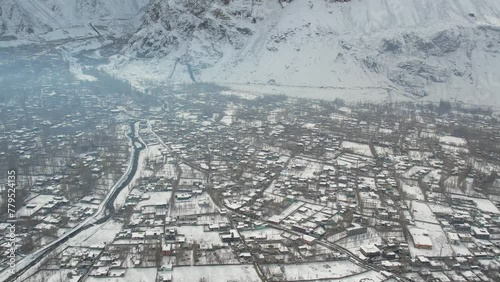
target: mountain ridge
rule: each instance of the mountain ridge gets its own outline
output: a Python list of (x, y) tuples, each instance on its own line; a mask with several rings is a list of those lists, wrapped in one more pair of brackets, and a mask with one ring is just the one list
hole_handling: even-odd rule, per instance
[[(385, 99), (398, 97), (406, 99), (452, 99), (463, 102), (500, 105), (500, 60), (498, 56), (500, 43), (500, 2), (493, 0), (355, 0), (347, 2), (299, 0), (287, 1), (267, 0), (151, 0), (102, 1), (96, 0), (58, 0), (28, 1), (4, 0), (1, 5), (2, 35), (41, 40), (53, 40), (58, 38), (96, 36), (92, 25), (105, 34), (124, 38), (127, 42), (103, 69), (117, 77), (131, 81), (135, 87), (144, 88), (151, 84), (169, 84), (197, 82), (211, 82), (229, 85), (243, 90), (282, 94), (296, 94), (310, 88), (303, 96), (324, 98), (337, 97)], [(11, 26), (22, 27), (17, 30), (5, 28), (9, 16)], [(75, 20), (70, 16), (80, 14)]]
[[(278, 1), (239, 1), (196, 1), (199, 5), (193, 10), (188, 9), (190, 1), (156, 1), (157, 9), (154, 23), (143, 24), (122, 50), (122, 56), (115, 56), (107, 70), (140, 84), (140, 80), (171, 83), (192, 81), (188, 68), (176, 65), (179, 60), (190, 65), (197, 81), (240, 84), (265, 84), (339, 88), (393, 89), (397, 93), (410, 98), (455, 99), (476, 103), (498, 103), (499, 68), (500, 62), (495, 50), (500, 44), (500, 3), (490, 0), (431, 0), (376, 0), (370, 1), (358, 0), (342, 3), (331, 1), (307, 1), (295, 0), (280, 6)], [(176, 11), (181, 11), (186, 15), (194, 16), (193, 21), (188, 17), (176, 22), (190, 26), (189, 32), (163, 29), (158, 36), (155, 28), (171, 21)], [(170, 45), (167, 39), (173, 35), (177, 41)], [(380, 95), (386, 97), (388, 91), (381, 91)], [(150, 46), (159, 46), (158, 51)], [(208, 20), (211, 24), (201, 25)], [(234, 31), (245, 29), (244, 33)]]

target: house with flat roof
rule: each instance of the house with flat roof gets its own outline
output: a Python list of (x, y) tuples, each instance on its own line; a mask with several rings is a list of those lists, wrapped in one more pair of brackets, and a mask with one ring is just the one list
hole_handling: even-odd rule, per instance
[(420, 249), (426, 249), (430, 250), (433, 248), (432, 241), (427, 231), (423, 229), (417, 228), (409, 228), (409, 231), (414, 244), (414, 247)]
[(473, 227), (472, 228), (472, 232), (473, 236), (479, 239), (484, 239), (488, 240), (490, 237), (490, 233), (485, 228)]

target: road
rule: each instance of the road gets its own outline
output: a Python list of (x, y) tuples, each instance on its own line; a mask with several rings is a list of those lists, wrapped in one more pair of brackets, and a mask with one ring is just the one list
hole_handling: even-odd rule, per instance
[(137, 123), (135, 122), (130, 123), (131, 131), (128, 135), (133, 151), (126, 171), (121, 177), (111, 188), (104, 200), (103, 200), (94, 214), (84, 220), (70, 231), (42, 248), (16, 262), (16, 270), (15, 274), (10, 273), (10, 269), (6, 269), (0, 273), (0, 281), (17, 281), (20, 276), (37, 264), (50, 253), (63, 244), (83, 231), (92, 226), (103, 223), (109, 220), (115, 214), (114, 202), (120, 191), (129, 184), (137, 171), (139, 155), (141, 150), (145, 149), (145, 145), (135, 133), (139, 133), (136, 129)]

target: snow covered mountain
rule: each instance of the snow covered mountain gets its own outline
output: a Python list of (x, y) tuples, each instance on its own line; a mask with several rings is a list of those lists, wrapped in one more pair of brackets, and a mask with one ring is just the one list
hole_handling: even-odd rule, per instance
[(148, 81), (165, 82), (205, 81), (223, 83), (237, 87), (266, 90), (277, 89), (282, 92), (304, 91), (305, 86), (314, 98), (314, 91), (321, 92), (320, 96), (331, 95), (357, 96), (362, 95), (386, 97), (393, 94), (414, 98), (426, 97), (436, 100), (446, 98), (476, 103), (499, 104), (500, 92), (500, 1), (494, 0), (354, 0), (342, 3), (331, 0), (294, 0), (289, 2), (273, 0), (156, 0), (145, 15), (142, 24), (123, 49), (121, 56), (116, 56), (107, 70), (140, 84)]
[[(60, 39), (96, 37), (96, 30), (106, 35), (125, 36), (128, 42), (104, 69), (117, 76), (130, 80), (138, 87), (152, 83), (189, 82), (194, 81), (221, 83), (236, 89), (326, 98), (331, 97), (381, 99), (452, 99), (472, 103), (500, 105), (500, 0), (353, 0), (346, 2), (331, 0), (0, 0), (0, 41), (12, 38), (27, 39), (32, 42)], [(105, 44), (88, 44), (97, 47)]]
[(130, 25), (135, 23), (133, 20), (149, 2), (149, 0), (0, 0), (0, 37), (11, 37), (32, 39), (55, 39), (73, 37), (79, 37), (96, 33), (90, 25), (90, 22), (96, 27), (104, 32), (108, 31), (111, 34), (115, 34), (127, 28), (130, 29)]

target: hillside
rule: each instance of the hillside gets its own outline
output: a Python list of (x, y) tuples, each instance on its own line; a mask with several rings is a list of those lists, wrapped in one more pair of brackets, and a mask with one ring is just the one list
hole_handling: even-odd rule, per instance
[(310, 92), (313, 97), (335, 95), (354, 97), (373, 95), (374, 99), (386, 98), (390, 95), (396, 97), (435, 99), (448, 98), (473, 103), (498, 104), (500, 79), (498, 51), (500, 44), (500, 2), (492, 0), (354, 0), (350, 2), (316, 1), (297, 0), (281, 5), (276, 1), (207, 1), (170, 0), (155, 2), (144, 16), (140, 27), (107, 69), (111, 72), (131, 80), (137, 85), (147, 82), (181, 82), (198, 81), (224, 83), (239, 88), (275, 93), (292, 92), (304, 92), (300, 86), (318, 90)]
[(38, 41), (58, 39), (82, 37), (96, 34), (90, 25), (91, 23), (103, 32), (112, 35), (118, 35), (125, 30), (136, 23), (135, 19), (139, 14), (139, 20), (141, 15), (141, 10), (147, 6), (149, 0), (27, 0), (2, 0), (0, 3), (0, 37), (9, 39), (16, 38), (29, 40), (34, 42)]
[[(116, 76), (130, 80), (136, 87), (145, 87), (151, 83), (160, 84), (192, 82), (213, 82), (244, 91), (285, 94), (317, 98), (334, 98), (381, 100), (404, 99), (448, 99), (470, 103), (500, 105), (500, 61), (498, 54), (500, 47), (500, 2), (495, 0), (354, 0), (347, 2), (337, 2), (333, 0), (179, 0), (2, 0), (0, 4), (0, 47), (14, 40), (30, 43), (46, 42), (62, 39), (94, 39), (85, 49), (98, 48), (111, 42), (125, 42), (121, 50), (104, 69)], [(96, 42), (98, 33), (107, 37), (124, 39)], [(66, 44), (64, 50), (76, 53), (81, 49), (68, 50), (79, 44)]]

